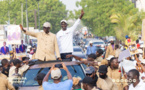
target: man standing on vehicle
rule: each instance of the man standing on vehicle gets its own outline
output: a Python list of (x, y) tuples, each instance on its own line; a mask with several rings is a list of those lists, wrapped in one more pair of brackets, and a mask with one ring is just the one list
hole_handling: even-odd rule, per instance
[(35, 58), (41, 60), (41, 61), (45, 61), (56, 60), (55, 56), (55, 52), (57, 57), (60, 61), (61, 60), (58, 46), (57, 41), (55, 34), (54, 34), (50, 32), (51, 24), (49, 22), (45, 22), (43, 25), (43, 31), (45, 32), (34, 33), (36, 32), (31, 32), (27, 30), (24, 30), (21, 24), (20, 26), (22, 31), (26, 34), (37, 38), (38, 42), (37, 42), (38, 44), (36, 53)]
[[(66, 59), (66, 55), (71, 54), (72, 54), (73, 50), (73, 34), (75, 30), (79, 24), (79, 23), (82, 18), (84, 14), (84, 13), (83, 9), (81, 12), (81, 16), (79, 18), (72, 27), (68, 28), (67, 29), (67, 25), (68, 25), (66, 20), (62, 20), (61, 23), (61, 25), (62, 29), (56, 34), (58, 42), (58, 44), (61, 56), (61, 59)], [(70, 59), (71, 61), (71, 58)]]
[(89, 45), (87, 48), (87, 53), (86, 54), (87, 56), (91, 54), (96, 54), (96, 50), (97, 52), (96, 46), (93, 46), (93, 42), (91, 41), (90, 40)]
[[(42, 85), (44, 90), (71, 90), (71, 89), (73, 85), (72, 77), (69, 71), (64, 63), (62, 63), (63, 68), (66, 72), (67, 74), (68, 80), (67, 80), (63, 82), (61, 82), (62, 74), (61, 75), (61, 70), (60, 69), (55, 67), (55, 65), (53, 65), (47, 74), (44, 78), (43, 80), (43, 84)], [(48, 79), (50, 75), (51, 73), (51, 78), (52, 78), (54, 83), (50, 83), (49, 84)]]

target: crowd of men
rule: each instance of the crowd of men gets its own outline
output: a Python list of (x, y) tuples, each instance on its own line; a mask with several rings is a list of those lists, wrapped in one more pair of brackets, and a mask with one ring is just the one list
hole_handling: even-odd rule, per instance
[[(110, 40), (110, 45), (107, 46), (105, 54), (104, 55), (104, 51), (100, 49), (96, 50), (96, 48), (90, 40), (90, 45), (87, 49), (87, 59), (84, 59), (74, 55), (72, 55), (73, 49), (73, 34), (84, 14), (83, 9), (79, 18), (72, 27), (68, 28), (67, 29), (67, 25), (68, 25), (66, 20), (62, 20), (60, 23), (62, 29), (56, 34), (56, 35), (50, 32), (51, 26), (52, 25), (48, 22), (44, 23), (43, 26), (43, 32), (36, 33), (25, 30), (21, 24), (20, 26), (21, 30), (26, 34), (37, 38), (37, 48), (36, 52), (33, 52), (34, 56), (34, 58), (39, 60), (40, 61), (49, 61), (56, 60), (56, 55), (58, 60), (62, 61), (65, 59), (72, 61), (72, 57), (80, 61), (78, 64), (84, 64), (88, 67), (86, 68), (85, 69), (85, 78), (81, 79), (76, 77), (72, 77), (71, 73), (70, 72), (64, 63), (62, 63), (62, 69), (66, 70), (68, 80), (61, 82), (62, 74), (60, 68), (55, 67), (55, 64), (53, 65), (46, 75), (43, 73), (39, 73), (34, 79), (38, 82), (39, 86), (38, 90), (144, 90), (145, 88), (145, 66), (144, 53), (143, 55), (144, 50), (138, 42), (137, 40), (135, 44), (131, 44), (132, 40), (127, 36), (126, 37), (126, 43), (124, 49), (129, 49), (133, 52), (132, 56), (127, 57), (120, 61), (118, 59), (121, 52), (119, 44), (115, 44), (114, 40)], [(23, 74), (23, 72), (27, 70), (31, 65), (30, 63), (29, 65), (29, 58), (23, 56), (22, 60), (16, 59), (16, 58), (10, 61), (6, 59), (1, 60), (2, 66), (0, 66), (0, 90), (13, 90), (18, 89), (17, 84), (14, 80), (21, 77)], [(126, 67), (123, 67), (122, 63), (126, 61), (133, 62), (136, 68), (132, 68), (127, 71)], [(5, 41), (4, 43), (4, 47), (1, 48), (1, 52), (5, 52), (5, 54), (9, 54), (8, 53)], [(18, 51), (23, 52), (25, 52), (23, 42), (22, 40), (20, 47)], [(53, 83), (48, 82), (49, 78), (48, 79), (49, 75), (53, 81)], [(137, 49), (133, 48), (134, 47), (136, 47), (137, 45)], [(141, 51), (143, 52), (138, 52)]]

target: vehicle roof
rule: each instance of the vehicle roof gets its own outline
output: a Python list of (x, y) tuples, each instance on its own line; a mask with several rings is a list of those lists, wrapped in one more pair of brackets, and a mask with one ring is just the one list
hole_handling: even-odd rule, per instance
[[(62, 62), (60, 61), (39, 61), (39, 63), (37, 63), (29, 67), (29, 69), (33, 69), (42, 68), (50, 67), (55, 64), (61, 64)], [(63, 63), (65, 63), (66, 66), (71, 65), (77, 65), (79, 64), (75, 61), (72, 61), (68, 62), (70, 61), (65, 62), (67, 61), (63, 62)]]

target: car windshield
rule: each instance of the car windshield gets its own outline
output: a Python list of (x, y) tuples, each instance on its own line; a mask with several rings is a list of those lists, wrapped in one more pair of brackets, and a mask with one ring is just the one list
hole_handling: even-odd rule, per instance
[(74, 52), (81, 52), (83, 51), (79, 48), (74, 48), (74, 50), (73, 48)]
[[(47, 74), (47, 73), (50, 69), (50, 67), (46, 68), (44, 68), (32, 69), (28, 70), (24, 73), (23, 78), (25, 78), (23, 82), (22, 86), (38, 86), (37, 80), (36, 82), (34, 79), (37, 75), (37, 74), (42, 73)], [(67, 66), (67, 67), (70, 72), (73, 78), (74, 77), (81, 77), (79, 78), (83, 79), (85, 75), (81, 66), (79, 65), (74, 65), (70, 66)], [(62, 76), (62, 80), (60, 81), (64, 81), (68, 79), (67, 76), (67, 74), (65, 70), (63, 69), (61, 69)], [(52, 81), (51, 76), (50, 74), (48, 82), (53, 83), (53, 79)]]
[(105, 44), (102, 42), (93, 42), (93, 44)]

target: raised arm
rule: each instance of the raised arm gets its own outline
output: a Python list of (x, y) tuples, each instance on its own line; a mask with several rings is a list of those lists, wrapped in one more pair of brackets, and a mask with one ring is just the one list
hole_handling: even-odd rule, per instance
[(33, 32), (25, 30), (21, 24), (20, 23), (20, 27), (22, 31), (26, 34), (31, 36), (36, 37), (38, 36), (38, 33)]
[(43, 82), (48, 82), (48, 79), (51, 73), (51, 72), (55, 66), (55, 64), (54, 64), (46, 75), (43, 80)]
[(79, 18), (78, 20), (77, 18), (77, 20), (71, 28), (72, 28), (72, 32), (74, 32), (78, 25), (79, 25), (80, 21), (82, 18), (84, 14), (84, 12), (85, 11), (81, 10), (81, 14)]
[(67, 73), (68, 79), (71, 79), (72, 81), (72, 75), (71, 74), (64, 63), (62, 63), (63, 68)]

